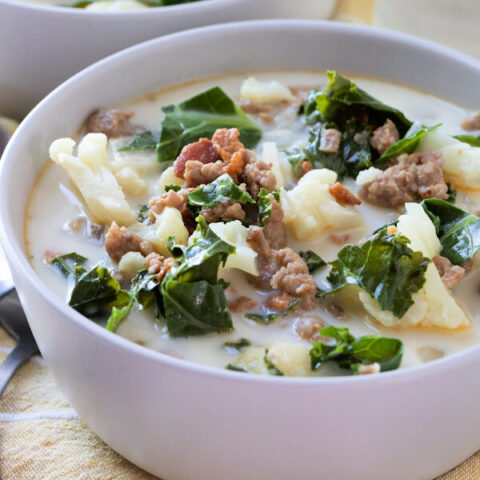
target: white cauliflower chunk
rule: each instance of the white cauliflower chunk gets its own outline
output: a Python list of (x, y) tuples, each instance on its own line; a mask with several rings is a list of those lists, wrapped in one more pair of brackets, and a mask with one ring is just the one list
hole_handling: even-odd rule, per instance
[(143, 195), (148, 191), (148, 186), (146, 182), (140, 178), (138, 174), (135, 171), (128, 167), (124, 167), (119, 170), (115, 172), (115, 177), (125, 193), (134, 196), (138, 196)]
[(360, 171), (355, 181), (356, 185), (360, 186), (366, 183), (373, 181), (376, 177), (382, 173), (382, 170), (378, 169), (374, 167), (370, 167), (370, 168)]
[(234, 364), (236, 366), (242, 368), (247, 371), (253, 373), (267, 375), (269, 374), (268, 368), (265, 362), (265, 347), (249, 347), (241, 352), (238, 356)]
[(172, 166), (166, 169), (161, 175), (159, 180), (157, 184), (157, 187), (160, 193), (165, 193), (165, 187), (172, 184), (177, 185), (183, 185), (184, 181), (182, 178), (176, 176), (174, 171), (174, 167)]
[(88, 5), (84, 8), (92, 11), (105, 12), (109, 12), (126, 11), (139, 9), (148, 8), (147, 6), (140, 2), (135, 0), (105, 0), (101, 2), (96, 2)]
[[(390, 312), (381, 310), (377, 301), (364, 291), (359, 292), (359, 298), (367, 312), (378, 321), (388, 327), (409, 326), (435, 327), (452, 330), (461, 329), (469, 326), (470, 322), (463, 311), (456, 302), (442, 281), (433, 261), (428, 267), (426, 273), (426, 280), (423, 288), (413, 296), (414, 303), (400, 320)], [(399, 217), (398, 227), (399, 233), (410, 239), (410, 248), (415, 251), (421, 251), (424, 256), (431, 258), (441, 252), (441, 245), (436, 235), (435, 227), (421, 206), (415, 203), (409, 203), (405, 205), (407, 213)]]
[(213, 232), (224, 241), (236, 247), (236, 252), (229, 255), (224, 268), (234, 268), (242, 270), (253, 275), (258, 275), (258, 272), (256, 262), (257, 253), (247, 244), (247, 236), (248, 230), (240, 221), (237, 220), (225, 223), (220, 222), (216, 223), (212, 223), (209, 225)]
[(461, 142), (446, 134), (440, 127), (428, 134), (423, 138), (419, 148), (420, 151), (433, 150), (439, 150), (442, 152), (444, 161), (443, 169), (446, 180), (452, 184), (455, 189), (462, 190), (469, 192), (480, 192), (480, 148)]
[(285, 157), (279, 155), (278, 148), (274, 142), (264, 142), (263, 144), (262, 161), (271, 165), (274, 174), (276, 179), (276, 183), (275, 187), (278, 188), (284, 187), (286, 182), (292, 179), (293, 174), (291, 165)]
[(342, 206), (336, 202), (334, 198), (329, 192), (329, 186), (337, 181), (337, 173), (327, 169), (314, 169), (303, 176), (295, 187), (289, 191), (281, 189), (280, 200), (284, 215), (284, 221), (286, 225), (295, 235), (300, 240), (311, 240), (325, 233), (349, 230), (363, 225), (363, 217), (353, 206)]
[(288, 88), (277, 81), (262, 82), (253, 77), (250, 77), (245, 80), (241, 86), (240, 93), (241, 98), (248, 100), (259, 102), (275, 102), (284, 100), (293, 101), (294, 97)]
[(170, 207), (165, 207), (161, 214), (156, 217), (156, 223), (148, 225), (138, 222), (129, 226), (129, 229), (136, 233), (142, 238), (152, 243), (158, 253), (164, 256), (172, 256), (168, 250), (168, 238), (173, 235), (177, 244), (187, 245), (189, 237), (188, 231), (184, 225), (181, 213), (177, 209)]
[(279, 343), (274, 343), (268, 347), (267, 359), (285, 376), (297, 376), (304, 377), (311, 376), (312, 372), (309, 351), (308, 347), (299, 343), (287, 343), (281, 342)]
[(146, 260), (144, 256), (140, 253), (131, 251), (122, 256), (118, 266), (120, 272), (125, 275), (129, 278), (133, 278), (135, 276), (136, 272), (145, 268), (146, 268)]
[(95, 221), (104, 224), (109, 224), (114, 221), (121, 225), (128, 225), (135, 221), (135, 215), (112, 171), (107, 152), (107, 137), (100, 133), (90, 133), (85, 136), (78, 145), (78, 152), (76, 156), (73, 154), (75, 141), (69, 138), (58, 139), (51, 144), (49, 151), (51, 159), (58, 165), (64, 168), (82, 195)]

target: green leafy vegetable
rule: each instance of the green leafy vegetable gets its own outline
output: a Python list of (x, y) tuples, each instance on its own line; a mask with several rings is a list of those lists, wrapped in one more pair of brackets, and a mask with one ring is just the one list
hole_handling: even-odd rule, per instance
[(273, 363), (268, 357), (268, 349), (265, 349), (264, 361), (267, 367), (269, 374), (277, 376), (282, 376), (284, 375)]
[(305, 153), (304, 148), (295, 147), (290, 150), (282, 150), (291, 166), (294, 174), (298, 173), (302, 163), (307, 160)]
[(342, 135), (340, 149), (342, 152), (346, 173), (353, 178), (356, 178), (359, 172), (372, 166), (372, 157), (371, 148), (369, 142), (369, 136), (365, 130), (365, 126), (360, 125), (354, 118), (346, 122), (345, 130)]
[(129, 314), (136, 300), (144, 309), (155, 299), (155, 291), (159, 284), (155, 274), (148, 274), (147, 270), (138, 271), (132, 282), (131, 287), (128, 293), (128, 299), (127, 304), (120, 308), (113, 306), (111, 314), (107, 322), (106, 329), (114, 333), (120, 324)]
[(260, 226), (263, 227), (265, 226), (265, 220), (271, 217), (272, 211), (272, 202), (270, 198), (270, 194), (272, 194), (276, 201), (280, 201), (280, 194), (279, 190), (271, 191), (267, 189), (262, 187), (259, 192), (257, 201), (257, 205), (259, 210), (259, 218)]
[(229, 352), (233, 353), (237, 353), (241, 351), (243, 349), (247, 347), (251, 346), (251, 343), (248, 339), (242, 338), (237, 341), (227, 342), (226, 341), (223, 345), (223, 349), (224, 348)]
[(456, 201), (457, 192), (456, 190), (452, 188), (451, 184), (448, 182), (446, 182), (447, 187), (448, 187), (447, 191), (448, 197), (446, 200), (448, 202), (454, 204)]
[(228, 370), (244, 373), (248, 373), (248, 371), (241, 367), (236, 366), (232, 364), (228, 364), (225, 368)]
[(174, 184), (170, 184), (165, 186), (165, 192), (172, 190), (176, 192), (180, 191), (182, 189), (181, 185)]
[(422, 206), (433, 222), (436, 228), (438, 236), (442, 245), (442, 250), (441, 255), (448, 258), (454, 264), (461, 265), (474, 256), (480, 248), (480, 218), (474, 215), (470, 214), (446, 201), (436, 198), (433, 198), (422, 201)]
[(249, 313), (245, 314), (245, 318), (255, 321), (255, 322), (267, 325), (271, 323), (277, 319), (287, 315), (298, 305), (299, 301), (298, 299), (294, 299), (286, 309), (275, 313), (264, 314), (256, 313)]
[(452, 137), (464, 143), (466, 143), (474, 147), (480, 147), (480, 135), (471, 135), (465, 134), (463, 135), (459, 135)]
[(158, 142), (158, 135), (154, 135), (151, 131), (146, 131), (136, 135), (127, 145), (118, 151), (127, 151), (150, 150), (154, 150)]
[(229, 174), (223, 174), (214, 181), (187, 194), (188, 201), (191, 205), (200, 206), (206, 208), (210, 208), (230, 200), (233, 202), (248, 203), (254, 204), (255, 202), (251, 196), (245, 191), (235, 184)]
[(344, 369), (350, 369), (357, 375), (360, 366), (374, 363), (378, 363), (382, 372), (399, 368), (403, 354), (403, 343), (397, 339), (370, 335), (357, 338), (350, 334), (348, 328), (342, 327), (337, 327), (330, 325), (318, 331), (323, 336), (332, 338), (336, 340), (336, 344), (330, 344), (322, 342), (314, 342), (310, 352), (311, 363), (312, 369), (317, 369), (324, 364), (328, 362), (334, 362)]
[(355, 285), (363, 289), (377, 300), (382, 310), (389, 310), (400, 319), (413, 303), (412, 296), (425, 284), (425, 272), (430, 261), (420, 252), (413, 252), (408, 246), (409, 240), (404, 236), (386, 233), (386, 230), (382, 230), (360, 247), (355, 245), (347, 245), (341, 249), (336, 260), (330, 263), (332, 268), (326, 280), (331, 284), (329, 288), (320, 292), (320, 297), (337, 291), (348, 285)]
[(424, 127), (419, 122), (415, 122), (410, 128), (402, 139), (399, 140), (388, 148), (377, 161), (377, 164), (386, 162), (394, 156), (403, 153), (411, 153), (415, 151), (423, 137), (441, 125), (440, 123), (432, 127)]
[(402, 137), (411, 126), (412, 122), (408, 120), (402, 112), (379, 101), (360, 88), (353, 82), (332, 71), (327, 72), (328, 81), (324, 89), (315, 95), (316, 103), (316, 107), (320, 115), (320, 119), (325, 122), (335, 122), (342, 130), (348, 121), (358, 112), (363, 112), (368, 114), (368, 123), (377, 126), (383, 125), (388, 117), (394, 122)]
[(138, 211), (137, 216), (137, 218), (139, 222), (144, 222), (148, 217), (149, 207), (146, 203), (145, 205), (142, 205)]
[(76, 253), (73, 252), (71, 253), (55, 257), (49, 263), (54, 267), (61, 273), (66, 277), (70, 276), (74, 277), (85, 272), (83, 265), (87, 260), (86, 258)]
[(95, 266), (94, 268), (81, 274), (75, 278), (75, 285), (70, 295), (69, 305), (81, 313), (87, 316), (93, 315), (115, 303), (124, 304), (125, 298), (121, 293), (121, 289), (117, 280), (111, 274), (107, 268), (100, 266)]
[(254, 148), (261, 138), (262, 132), (234, 101), (219, 87), (213, 87), (181, 103), (161, 108), (165, 116), (161, 124), (159, 142), (157, 146), (157, 155), (160, 162), (175, 160), (184, 146), (203, 137), (211, 138), (215, 131), (219, 128), (238, 128), (240, 132), (240, 139), (247, 148)]
[(300, 250), (299, 254), (308, 266), (309, 273), (313, 273), (318, 269), (328, 264), (322, 258), (311, 250), (301, 251)]
[(185, 248), (178, 267), (171, 268), (162, 281), (161, 290), (165, 315), (170, 336), (183, 336), (196, 335), (229, 330), (233, 327), (231, 318), (224, 292), (224, 285), (217, 280), (218, 269), (221, 264), (225, 264), (228, 255), (235, 252), (235, 247), (223, 241), (209, 228), (202, 216), (197, 218), (198, 225), (197, 230), (199, 235), (192, 245)]

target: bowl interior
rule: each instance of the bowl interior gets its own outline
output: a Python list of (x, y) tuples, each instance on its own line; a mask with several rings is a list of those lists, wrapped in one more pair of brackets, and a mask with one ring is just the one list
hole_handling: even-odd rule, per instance
[(200, 78), (230, 72), (285, 69), (336, 69), (340, 71), (371, 76), (424, 90), (469, 108), (480, 107), (480, 90), (473, 87), (480, 82), (480, 63), (455, 51), (415, 38), (376, 29), (332, 23), (305, 21), (256, 21), (201, 28), (150, 41), (118, 53), (86, 69), (60, 86), (33, 110), (18, 129), (4, 154), (0, 172), (0, 211), (1, 221), (0, 236), (13, 271), (22, 273), (22, 281), (39, 291), (64, 314), (87, 328), (94, 328), (111, 341), (116, 341), (113, 336), (67, 307), (62, 301), (44, 291), (41, 281), (28, 262), (24, 246), (24, 211), (29, 192), (38, 173), (47, 159), (48, 147), (54, 139), (71, 135), (91, 111), (98, 107), (111, 105), (159, 88)]

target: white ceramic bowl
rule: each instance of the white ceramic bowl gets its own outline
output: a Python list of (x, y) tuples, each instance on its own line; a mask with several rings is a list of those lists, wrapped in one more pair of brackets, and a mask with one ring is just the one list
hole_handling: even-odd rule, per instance
[(363, 27), (321, 22), (278, 21), (229, 24), (188, 31), (151, 41), (114, 55), (81, 72), (57, 89), (32, 111), (15, 134), (4, 155), (0, 173), (0, 193), (1, 239), (31, 326), (44, 357), (73, 407), (87, 424), (114, 449), (133, 462), (166, 480), (281, 480), (321, 478), (347, 480), (429, 480), (459, 463), (480, 448), (480, 346), (419, 367), (384, 373), (378, 376), (301, 379), (243, 375), (193, 364), (151, 351), (106, 331), (73, 310), (44, 286), (26, 258), (23, 239), (23, 216), (28, 193), (44, 161), (51, 140), (73, 133), (93, 107), (113, 104), (163, 86), (224, 72), (261, 69), (334, 69), (379, 77), (424, 89), (465, 106), (480, 107), (480, 64), (467, 56), (415, 38)]
[[(328, 18), (337, 0), (298, 0), (294, 3), (289, 0), (204, 0), (187, 4), (122, 12), (97, 12), (31, 3), (20, 0), (0, 0), (0, 115), (21, 119), (35, 104), (55, 87), (75, 73), (102, 58), (124, 48), (155, 37), (189, 28), (229, 21), (263, 18), (301, 17), (315, 19)], [(187, 62), (189, 54), (181, 55)]]

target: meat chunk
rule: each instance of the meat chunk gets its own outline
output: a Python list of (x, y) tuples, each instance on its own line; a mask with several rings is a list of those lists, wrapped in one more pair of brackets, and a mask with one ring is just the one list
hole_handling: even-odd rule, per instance
[(304, 308), (309, 309), (315, 305), (315, 296), (317, 288), (313, 277), (309, 274), (307, 265), (301, 257), (289, 247), (277, 250), (271, 249), (264, 235), (263, 230), (259, 227), (250, 227), (247, 236), (247, 241), (252, 248), (257, 254), (257, 266), (259, 273), (258, 277), (253, 277), (252, 282), (259, 288), (268, 291), (273, 289), (290, 296), (295, 297), (300, 299)]
[(178, 209), (182, 214), (185, 209), (187, 202), (187, 191), (183, 190), (176, 192), (174, 190), (170, 190), (164, 193), (160, 196), (155, 196), (150, 199), (149, 204), (150, 209), (148, 214), (149, 220), (154, 224), (156, 220), (156, 217), (162, 213), (165, 207), (169, 207)]
[(315, 316), (309, 316), (307, 317), (300, 317), (295, 321), (294, 328), (298, 336), (305, 340), (311, 342), (316, 341), (318, 342), (324, 338), (319, 334), (319, 330), (325, 326), (325, 322), (319, 317)]
[(97, 133), (104, 133), (108, 138), (112, 138), (134, 134), (138, 129), (130, 123), (130, 119), (133, 115), (133, 113), (126, 113), (120, 110), (115, 109), (109, 110), (105, 110), (101, 109), (96, 111), (89, 116), (86, 123), (86, 128), (88, 132)]
[(153, 245), (148, 241), (143, 239), (135, 233), (130, 231), (125, 227), (119, 227), (117, 223), (113, 222), (108, 231), (105, 241), (105, 248), (108, 254), (113, 261), (118, 263), (124, 254), (131, 251), (140, 252), (144, 257), (155, 251)]
[(340, 145), (341, 137), (341, 132), (336, 129), (331, 128), (329, 129), (322, 129), (321, 135), (320, 150), (324, 152), (330, 153), (334, 153), (338, 151)]
[(336, 202), (343, 206), (352, 206), (361, 204), (361, 200), (356, 196), (347, 188), (342, 184), (339, 181), (334, 184), (329, 186), (329, 192), (334, 198)]
[(465, 273), (465, 269), (459, 266), (452, 264), (448, 258), (439, 255), (433, 256), (433, 261), (445, 286), (450, 289), (454, 287), (464, 277)]
[[(210, 183), (220, 176), (225, 173), (229, 174), (235, 182), (238, 182), (238, 176), (243, 172), (247, 156), (247, 152), (244, 146), (239, 139), (239, 129), (234, 128), (230, 129), (218, 129), (214, 134), (211, 142), (207, 139), (202, 139), (202, 143), (198, 142), (186, 146), (175, 162), (175, 173), (184, 177), (187, 187), (195, 187), (204, 184)], [(201, 154), (203, 155), (202, 159), (193, 158)]]
[(247, 184), (247, 187), (252, 197), (256, 199), (261, 188), (265, 188), (271, 191), (275, 190), (276, 182), (276, 178), (270, 165), (258, 159), (254, 153), (248, 150), (247, 161), (244, 171), (245, 180)]
[(212, 163), (221, 160), (213, 145), (212, 141), (206, 138), (203, 138), (198, 141), (187, 145), (183, 148), (173, 165), (175, 174), (177, 177), (184, 178), (186, 162), (190, 161), (197, 161), (203, 164)]
[(220, 160), (212, 163), (204, 164), (202, 162), (195, 160), (188, 160), (185, 166), (185, 171), (184, 175), (186, 187), (197, 187), (201, 185), (211, 183), (223, 174), (225, 165), (223, 161)]
[(229, 200), (220, 204), (210, 208), (202, 208), (200, 213), (204, 218), (207, 223), (217, 222), (218, 220), (228, 219), (244, 221), (246, 215), (240, 203), (237, 202), (235, 203)]
[(313, 277), (309, 274), (308, 267), (303, 259), (294, 251), (287, 247), (276, 251), (276, 255), (280, 262), (280, 269), (273, 275), (270, 283), (272, 288), (282, 290), (295, 297), (305, 297), (315, 295), (317, 287)]
[(273, 194), (269, 194), (269, 198), (271, 202), (271, 214), (269, 218), (265, 219), (264, 226), (264, 235), (271, 249), (277, 249), (284, 248), (287, 244), (287, 239), (286, 230), (283, 221), (283, 211), (280, 203), (274, 198)]
[(400, 137), (398, 130), (393, 122), (389, 119), (387, 119), (384, 125), (378, 128), (374, 131), (370, 141), (371, 146), (378, 151), (381, 156), (390, 146), (391, 146), (398, 141)]
[(173, 267), (177, 265), (177, 263), (175, 259), (171, 257), (164, 257), (157, 253), (150, 253), (146, 258), (146, 263), (149, 274), (157, 274), (157, 280), (161, 281), (168, 271)]
[(372, 181), (365, 184), (361, 187), (359, 194), (362, 199), (370, 203), (384, 207), (398, 207), (410, 202), (433, 197), (448, 199), (448, 188), (444, 178), (442, 169), (443, 159), (441, 152), (426, 151), (400, 157), (398, 163), (386, 170)]
[(264, 306), (268, 309), (278, 311), (287, 310), (291, 304), (293, 297), (289, 294), (285, 292), (281, 292), (280, 294), (272, 295), (264, 302)]
[(225, 129), (217, 129), (212, 138), (212, 142), (215, 150), (221, 158), (225, 164), (225, 168), (223, 173), (227, 173), (235, 180), (239, 174), (243, 172), (247, 155), (247, 151), (242, 143), (239, 139), (240, 133), (237, 128)]
[(230, 311), (236, 313), (242, 312), (254, 309), (259, 304), (253, 299), (245, 296), (241, 296), (230, 302), (228, 306)]
[(476, 130), (480, 130), (480, 111), (478, 112), (477, 112), (472, 116), (468, 118), (462, 122), (461, 126), (464, 130), (471, 131)]

